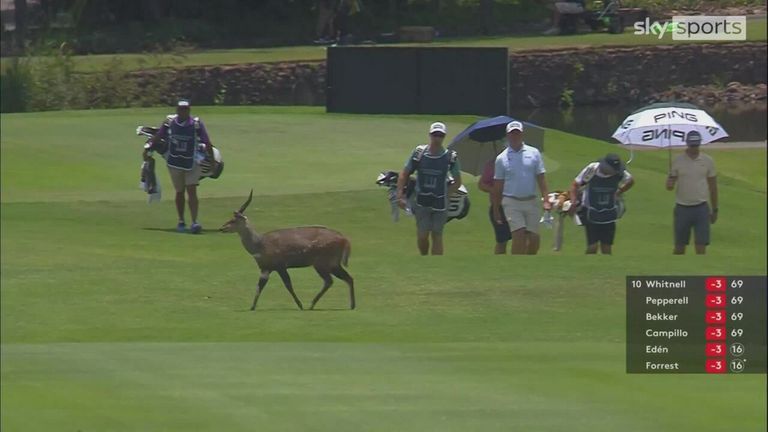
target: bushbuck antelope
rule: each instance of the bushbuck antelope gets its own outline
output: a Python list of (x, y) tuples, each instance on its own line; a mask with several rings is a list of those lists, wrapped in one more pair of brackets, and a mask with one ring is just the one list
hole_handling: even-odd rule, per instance
[(320, 226), (310, 226), (281, 229), (262, 234), (257, 233), (250, 225), (247, 218), (243, 213), (252, 200), (253, 190), (247, 200), (219, 230), (223, 232), (237, 232), (240, 236), (242, 244), (248, 253), (253, 256), (261, 270), (260, 277), (251, 309), (255, 309), (260, 295), (268, 281), (270, 275), (273, 271), (278, 273), (298, 307), (303, 310), (302, 304), (294, 292), (287, 269), (313, 266), (324, 282), (322, 289), (313, 300), (310, 309), (314, 309), (315, 305), (333, 283), (332, 275), (344, 281), (349, 285), (350, 309), (355, 309), (354, 284), (353, 279), (342, 266), (347, 266), (351, 247), (348, 239), (339, 232)]

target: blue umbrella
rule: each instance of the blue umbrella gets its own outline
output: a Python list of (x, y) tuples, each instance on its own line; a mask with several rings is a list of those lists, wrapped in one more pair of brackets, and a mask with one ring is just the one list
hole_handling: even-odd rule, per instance
[[(461, 163), (462, 171), (475, 175), (480, 175), (486, 162), (497, 155), (504, 147), (504, 141), (506, 134), (506, 125), (516, 119), (507, 116), (499, 116), (491, 118), (483, 119), (472, 124), (454, 138), (448, 147), (458, 152)], [(527, 144), (543, 150), (543, 141), (544, 129), (540, 127), (523, 121), (524, 127), (524, 139)]]

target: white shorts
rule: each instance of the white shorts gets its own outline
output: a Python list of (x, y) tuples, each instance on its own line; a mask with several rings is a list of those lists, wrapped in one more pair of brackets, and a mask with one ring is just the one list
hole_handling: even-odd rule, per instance
[(502, 207), (512, 233), (520, 229), (524, 229), (535, 234), (539, 232), (539, 225), (541, 214), (541, 207), (540, 200), (536, 198), (524, 201), (518, 200), (506, 196), (502, 200)]

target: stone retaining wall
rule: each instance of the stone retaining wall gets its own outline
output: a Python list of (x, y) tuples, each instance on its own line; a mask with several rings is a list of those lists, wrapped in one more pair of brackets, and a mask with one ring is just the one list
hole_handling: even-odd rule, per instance
[[(543, 106), (556, 106), (566, 100), (578, 105), (637, 102), (647, 100), (653, 95), (676, 86), (696, 86), (737, 81), (744, 84), (764, 83), (766, 75), (766, 42), (753, 43), (699, 44), (605, 48), (589, 48), (518, 52), (510, 54), (509, 90), (511, 108)], [(135, 72), (133, 76), (141, 82), (156, 79), (172, 80), (181, 86), (174, 85), (174, 94), (168, 94), (168, 102), (179, 96), (190, 97), (196, 105), (260, 105), (325, 105), (325, 62), (295, 62), (225, 66), (202, 66), (171, 70)]]

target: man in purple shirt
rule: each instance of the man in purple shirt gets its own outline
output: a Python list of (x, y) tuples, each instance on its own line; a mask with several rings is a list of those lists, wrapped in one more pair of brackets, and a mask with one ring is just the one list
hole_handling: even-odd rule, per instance
[[(507, 220), (504, 218), (497, 222), (494, 217), (493, 201), (492, 196), (490, 200), (489, 215), (490, 221), (493, 227), (495, 235), (496, 243), (494, 250), (494, 254), (506, 254), (508, 242), (511, 240), (512, 236)], [(478, 182), (478, 189), (491, 195), (494, 184), (495, 158), (487, 161), (485, 165), (481, 176)], [(500, 208), (499, 212), (504, 212)]]
[(176, 114), (167, 117), (152, 140), (152, 146), (145, 151), (145, 157), (161, 139), (165, 139), (168, 145), (166, 159), (171, 179), (176, 193), (175, 200), (178, 216), (177, 231), (182, 232), (186, 231), (186, 225), (184, 216), (185, 202), (185, 189), (189, 198), (189, 206), (192, 219), (191, 232), (195, 234), (202, 232), (202, 227), (198, 221), (198, 199), (196, 191), (201, 173), (200, 163), (207, 153), (212, 161), (212, 146), (205, 127), (200, 119), (196, 117), (190, 117), (190, 102), (186, 100), (178, 100)]

